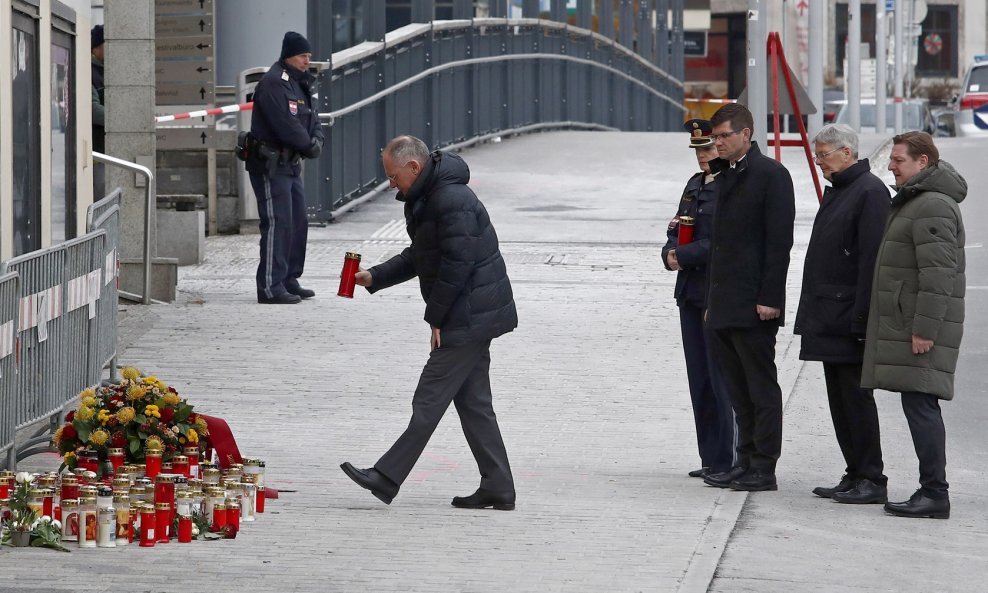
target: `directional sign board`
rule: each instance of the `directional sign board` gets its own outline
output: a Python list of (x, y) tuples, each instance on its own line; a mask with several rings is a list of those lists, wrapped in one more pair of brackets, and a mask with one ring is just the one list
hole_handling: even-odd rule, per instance
[(156, 15), (180, 14), (199, 13), (213, 13), (213, 0), (155, 0), (155, 11)]
[(203, 60), (187, 60), (185, 61), (156, 61), (155, 66), (156, 82), (199, 82), (212, 84), (213, 78), (213, 62)]
[(215, 129), (211, 127), (197, 127), (175, 128), (164, 127), (156, 129), (156, 149), (161, 150), (201, 149), (214, 148), (215, 138)]
[(195, 58), (204, 59), (211, 58), (213, 54), (213, 35), (200, 35), (185, 37), (160, 37), (156, 39), (155, 45), (156, 59), (169, 58), (180, 58), (184, 59)]
[(213, 35), (213, 20), (212, 15), (202, 15), (156, 15), (155, 22), (155, 29), (156, 37), (179, 37), (199, 35)]
[(156, 105), (210, 105), (215, 104), (214, 95), (214, 89), (212, 84), (182, 83), (171, 82), (156, 85)]

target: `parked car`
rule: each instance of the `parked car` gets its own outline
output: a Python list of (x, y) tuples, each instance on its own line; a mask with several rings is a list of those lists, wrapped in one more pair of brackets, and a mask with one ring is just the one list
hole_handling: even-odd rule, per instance
[[(924, 98), (913, 98), (903, 100), (903, 130), (920, 130), (933, 134), (935, 130), (934, 122), (930, 111), (928, 100)], [(860, 100), (860, 133), (876, 133), (876, 102), (874, 97)], [(887, 102), (886, 111), (886, 133), (893, 133), (895, 124), (895, 111), (894, 100), (890, 98)], [(835, 123), (849, 124), (849, 112), (846, 101), (841, 101), (839, 110), (835, 119)]]
[(960, 92), (953, 101), (955, 107), (953, 127), (955, 136), (988, 136), (988, 55), (981, 55), (975, 57), (966, 72)]

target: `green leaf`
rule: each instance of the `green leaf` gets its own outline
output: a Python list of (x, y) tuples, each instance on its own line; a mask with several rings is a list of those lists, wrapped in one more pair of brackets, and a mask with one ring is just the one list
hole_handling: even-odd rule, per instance
[(79, 440), (84, 443), (88, 442), (92, 430), (88, 427), (77, 427), (77, 431)]
[(137, 414), (135, 417), (134, 421), (138, 424), (143, 424), (147, 422), (147, 417), (143, 414)]
[(141, 450), (141, 445), (140, 441), (135, 439), (131, 439), (129, 443), (129, 449), (132, 454), (136, 454)]

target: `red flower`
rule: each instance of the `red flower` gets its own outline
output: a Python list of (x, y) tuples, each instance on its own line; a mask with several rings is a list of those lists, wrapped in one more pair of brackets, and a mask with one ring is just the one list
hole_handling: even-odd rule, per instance
[(190, 413), (188, 416), (187, 421), (190, 425), (195, 424), (199, 416), (198, 414), (194, 413)]
[(111, 438), (111, 447), (116, 448), (124, 448), (127, 446), (128, 442), (127, 438), (122, 431), (114, 432)]
[(68, 441), (73, 440), (77, 438), (77, 432), (71, 424), (66, 424), (63, 428), (61, 437), (63, 441)]
[(75, 411), (74, 410), (67, 413), (65, 420), (67, 423), (71, 423), (73, 420), (75, 415)]
[(160, 421), (162, 423), (169, 424), (172, 420), (174, 416), (175, 411), (171, 408), (164, 408), (159, 411), (161, 416)]

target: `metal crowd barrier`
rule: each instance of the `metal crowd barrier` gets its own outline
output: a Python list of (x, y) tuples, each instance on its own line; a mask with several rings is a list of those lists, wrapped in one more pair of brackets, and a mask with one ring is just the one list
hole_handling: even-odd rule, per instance
[(332, 220), (347, 204), (387, 184), (379, 160), (380, 150), (391, 137), (405, 133), (420, 137), (432, 148), (446, 148), (476, 139), (555, 128), (655, 131), (679, 130), (682, 120), (683, 83), (619, 43), (593, 32), (558, 22), (534, 19), (477, 19), (409, 25), (388, 33), (384, 42), (367, 42), (333, 54), (330, 69), (319, 73), (320, 105), (327, 145), (320, 159), (306, 170), (306, 187), (319, 189), (306, 192), (309, 218), (314, 221)]
[(19, 276), (15, 271), (0, 276), (0, 455), (8, 454), (8, 467), (13, 467), (15, 454), (14, 447), (16, 416), (14, 404), (17, 392), (15, 347), (16, 343), (20, 289), (19, 284)]
[[(117, 352), (117, 263), (120, 231), (121, 193), (119, 189), (89, 207), (87, 222), (90, 232), (81, 237), (0, 263), (0, 455), (5, 455), (7, 469), (14, 468), (18, 460), (48, 450), (50, 437), (60, 424), (64, 409), (83, 389), (99, 384), (104, 367), (110, 366), (110, 375), (114, 378)], [(17, 430), (39, 427), (21, 442), (17, 440)]]

